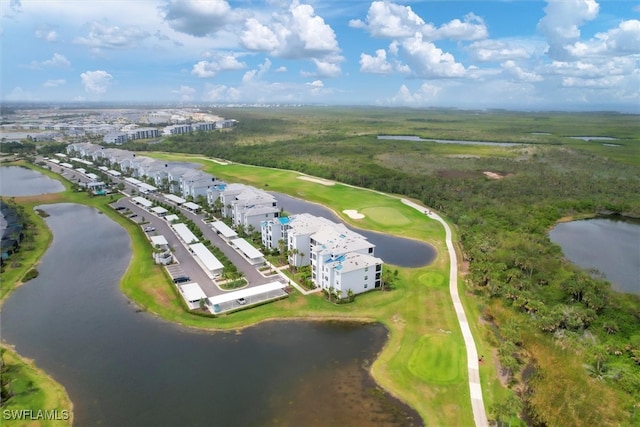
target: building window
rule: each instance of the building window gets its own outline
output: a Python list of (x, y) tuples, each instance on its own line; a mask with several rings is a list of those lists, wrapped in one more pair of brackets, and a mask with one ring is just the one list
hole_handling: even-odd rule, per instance
[(366, 276), (365, 275), (364, 280), (368, 280), (368, 276)]
[(376, 264), (376, 271), (381, 271), (382, 267), (379, 263), (377, 266)]
[(371, 254), (372, 252), (373, 254), (374, 249), (373, 248), (369, 248), (368, 252)]
[(368, 288), (368, 284), (364, 284), (364, 288), (367, 289)]
[(368, 267), (365, 267), (364, 271), (367, 272), (368, 271)]

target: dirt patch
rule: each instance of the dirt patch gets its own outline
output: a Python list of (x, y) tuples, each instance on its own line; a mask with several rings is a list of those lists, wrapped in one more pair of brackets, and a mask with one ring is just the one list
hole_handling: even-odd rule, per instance
[(492, 358), (494, 362), (498, 379), (503, 387), (507, 387), (509, 382), (509, 378), (506, 374), (499, 361), (498, 352), (498, 350), (494, 348), (492, 351)]
[(461, 170), (451, 169), (441, 170), (437, 171), (437, 176), (443, 178), (476, 178), (480, 176), (478, 172)]

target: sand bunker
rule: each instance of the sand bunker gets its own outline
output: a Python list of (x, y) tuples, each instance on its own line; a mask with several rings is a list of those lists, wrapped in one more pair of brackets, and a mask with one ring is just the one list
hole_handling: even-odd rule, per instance
[(352, 219), (362, 219), (366, 216), (360, 213), (356, 210), (343, 210), (342, 212), (349, 216)]
[(505, 178), (504, 177), (504, 176), (497, 173), (488, 171), (484, 171), (483, 174), (488, 177), (492, 179), (497, 179), (497, 180)]
[(300, 179), (320, 184), (328, 186), (331, 186), (335, 184), (333, 181), (325, 180), (326, 179), (315, 178), (307, 176), (299, 176), (296, 178)]

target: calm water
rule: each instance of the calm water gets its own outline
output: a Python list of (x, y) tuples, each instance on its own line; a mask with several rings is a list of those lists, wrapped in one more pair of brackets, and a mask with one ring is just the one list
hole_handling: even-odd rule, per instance
[(64, 190), (64, 186), (58, 181), (48, 177), (36, 171), (26, 168), (15, 166), (7, 166), (5, 167), (0, 167), (0, 195), (5, 196), (27, 196), (59, 192)]
[[(387, 263), (403, 267), (418, 267), (427, 265), (434, 261), (437, 255), (435, 248), (423, 242), (405, 238), (392, 236), (366, 230), (355, 228), (345, 224), (350, 229), (368, 238), (368, 240), (376, 245), (375, 251), (375, 255)], [(330, 210), (320, 205), (286, 195), (281, 193), (271, 192), (277, 199), (278, 203), (287, 213), (291, 214), (308, 213), (316, 216), (323, 217), (336, 222), (341, 222), (343, 221)]]
[(16, 346), (18, 353), (31, 359), (66, 387), (74, 404), (77, 426), (334, 426), (413, 425), (421, 422), (417, 414), (384, 393), (378, 393), (366, 369), (386, 341), (386, 331), (382, 326), (344, 323), (270, 322), (235, 333), (204, 333), (173, 325), (144, 312), (138, 312), (119, 291), (118, 283), (131, 258), (129, 237), (121, 227), (92, 208), (71, 204), (41, 206), (50, 216), (45, 219), (55, 236), (39, 267), (40, 276), (15, 291), (4, 305), (1, 315), (3, 340)]
[(382, 135), (377, 137), (377, 139), (382, 140), (396, 140), (413, 141), (434, 142), (444, 144), (476, 145), (501, 146), (518, 146), (524, 144), (518, 143), (511, 143), (480, 141), (451, 140), (435, 139), (424, 139), (420, 137), (416, 136), (404, 135), (397, 136), (393, 135)]
[(551, 230), (550, 235), (551, 240), (561, 246), (564, 254), (569, 260), (582, 267), (588, 269), (594, 268), (600, 271), (611, 282), (614, 289), (621, 292), (640, 294), (640, 222), (599, 218), (558, 224)]

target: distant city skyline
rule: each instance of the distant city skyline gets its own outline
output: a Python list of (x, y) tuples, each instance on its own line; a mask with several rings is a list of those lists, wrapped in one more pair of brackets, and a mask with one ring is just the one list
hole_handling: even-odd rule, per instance
[(610, 110), (640, 113), (640, 4), (634, 0), (458, 1), (265, 0), (261, 1), (191, 0), (0, 0), (2, 56), (0, 94), (1, 102), (71, 102), (227, 104), (307, 104), (436, 107), (469, 109), (498, 108), (522, 110)]

